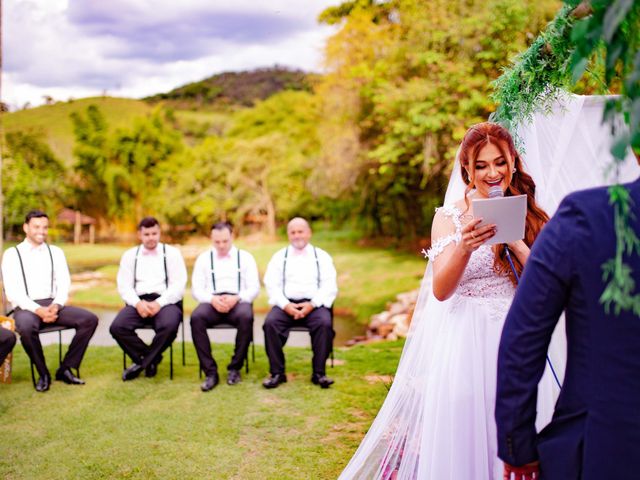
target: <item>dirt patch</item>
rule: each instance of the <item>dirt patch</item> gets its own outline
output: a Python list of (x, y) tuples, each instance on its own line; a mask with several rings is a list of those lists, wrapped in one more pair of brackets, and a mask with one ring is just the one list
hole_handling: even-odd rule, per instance
[(383, 383), (389, 385), (393, 382), (394, 377), (390, 375), (368, 375), (363, 378), (370, 384)]

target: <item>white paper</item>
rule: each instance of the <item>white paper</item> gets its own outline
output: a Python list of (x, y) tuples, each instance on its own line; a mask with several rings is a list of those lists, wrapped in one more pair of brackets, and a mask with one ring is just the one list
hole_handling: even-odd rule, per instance
[(472, 202), (473, 213), (474, 217), (483, 219), (479, 226), (490, 224), (495, 224), (497, 229), (497, 233), (484, 244), (491, 245), (498, 243), (507, 243), (522, 239), (524, 238), (527, 199), (526, 195), (513, 196), (485, 199), (473, 199)]

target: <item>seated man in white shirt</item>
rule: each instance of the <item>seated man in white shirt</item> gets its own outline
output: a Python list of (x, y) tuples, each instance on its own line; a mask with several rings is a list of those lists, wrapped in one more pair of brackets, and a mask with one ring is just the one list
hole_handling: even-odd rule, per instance
[(332, 313), (331, 308), (337, 294), (336, 271), (329, 253), (308, 243), (312, 234), (310, 226), (305, 219), (297, 217), (289, 222), (287, 229), (290, 245), (275, 253), (268, 265), (264, 280), (272, 309), (267, 315), (263, 328), (265, 336), (265, 346), (270, 365), (270, 377), (263, 382), (264, 388), (275, 388), (286, 381), (283, 347), (287, 340), (291, 328), (296, 325), (309, 327), (313, 352), (312, 365), (313, 370), (311, 382), (327, 389), (334, 381), (325, 375), (326, 361), (331, 352), (334, 333), (332, 326)]
[[(141, 244), (126, 251), (122, 256), (117, 277), (118, 290), (126, 305), (117, 315), (110, 328), (110, 333), (134, 363), (124, 371), (122, 377), (123, 381), (136, 379), (144, 369), (146, 377), (154, 377), (162, 357), (162, 352), (171, 345), (176, 336), (183, 315), (182, 302), (187, 279), (186, 267), (181, 252), (176, 248), (160, 242), (160, 224), (154, 217), (144, 217), (138, 227), (138, 234)], [(134, 330), (150, 325), (156, 333), (150, 345), (145, 344)]]
[(15, 327), (20, 336), (22, 345), (38, 371), (39, 377), (36, 387), (37, 392), (45, 392), (50, 388), (51, 378), (45, 360), (38, 332), (43, 328), (52, 325), (57, 325), (74, 328), (76, 333), (62, 362), (56, 373), (55, 378), (68, 384), (81, 385), (85, 382), (73, 374), (71, 369), (78, 369), (90, 340), (98, 324), (98, 317), (87, 310), (67, 305), (71, 281), (68, 267), (64, 253), (60, 248), (46, 243), (49, 224), (48, 216), (38, 209), (27, 213), (23, 227), (26, 237), (22, 243), (5, 251), (2, 261), (2, 271), (6, 295), (14, 310)]
[(228, 385), (235, 385), (241, 381), (240, 371), (245, 360), (252, 337), (253, 319), (252, 301), (258, 296), (260, 286), (257, 266), (254, 258), (249, 252), (237, 249), (233, 244), (232, 226), (226, 222), (219, 222), (213, 226), (211, 232), (212, 248), (199, 255), (195, 263), (192, 276), (192, 292), (195, 299), (200, 303), (191, 316), (191, 328), (193, 341), (197, 352), (201, 368), (207, 377), (201, 387), (203, 393), (213, 389), (219, 382), (217, 365), (212, 355), (207, 329), (221, 323), (229, 323), (237, 328), (234, 354), (227, 368), (228, 372), (227, 381)]

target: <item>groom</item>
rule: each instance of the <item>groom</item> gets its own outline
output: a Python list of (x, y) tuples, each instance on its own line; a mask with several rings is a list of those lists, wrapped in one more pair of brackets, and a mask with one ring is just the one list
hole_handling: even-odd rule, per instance
[[(606, 187), (573, 193), (564, 199), (555, 215), (545, 227), (533, 247), (513, 303), (504, 325), (499, 351), (496, 414), (499, 456), (505, 463), (505, 479), (514, 471), (517, 478), (551, 480), (583, 479), (587, 480), (640, 478), (640, 317), (629, 310), (607, 312), (599, 300), (605, 288), (602, 265), (616, 255), (616, 236), (614, 230), (614, 215)], [(565, 308), (568, 350), (565, 378), (551, 423), (537, 435), (535, 428), (537, 386), (545, 367), (545, 357), (552, 333), (560, 315)], [(640, 179), (627, 185), (631, 200), (632, 219), (629, 225), (640, 238)], [(636, 294), (640, 291), (640, 251), (624, 256), (625, 263), (630, 266)]]

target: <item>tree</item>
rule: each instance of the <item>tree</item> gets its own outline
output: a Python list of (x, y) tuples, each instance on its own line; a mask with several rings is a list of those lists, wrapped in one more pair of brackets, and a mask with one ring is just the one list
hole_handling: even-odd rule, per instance
[(74, 151), (76, 162), (74, 167), (76, 175), (76, 200), (85, 210), (105, 223), (122, 222), (134, 225), (145, 213), (154, 209), (152, 199), (158, 196), (157, 190), (160, 186), (163, 170), (171, 163), (173, 155), (180, 151), (182, 144), (180, 135), (168, 127), (159, 110), (155, 111), (147, 117), (134, 119), (132, 127), (120, 129), (110, 135), (105, 118), (96, 106), (88, 106), (85, 116), (73, 112), (72, 117), (76, 139)]
[[(373, 234), (403, 236), (425, 235), (429, 229), (434, 207), (440, 201), (458, 143), (469, 125), (486, 119), (494, 106), (489, 97), (491, 82), (511, 56), (522, 49), (550, 16), (557, 4), (552, 0), (517, 2), (502, 0), (456, 2), (437, 0), (425, 3), (414, 0), (394, 0), (383, 2), (357, 0), (325, 11), (320, 18), (331, 23), (342, 22), (341, 30), (329, 41), (326, 54), (329, 73), (317, 88), (325, 103), (323, 131), (340, 132), (337, 137), (322, 135), (322, 158), (328, 174), (337, 176), (332, 183), (344, 189), (335, 196), (359, 195), (359, 208), (366, 230)], [(349, 164), (347, 168), (335, 169), (342, 162)]]
[(161, 172), (181, 148), (181, 138), (178, 133), (168, 128), (158, 109), (148, 117), (135, 119), (132, 128), (117, 130), (109, 145), (109, 157), (104, 179), (109, 200), (109, 212), (112, 217), (127, 217), (136, 221), (143, 217), (145, 212), (153, 211), (154, 205), (148, 200), (155, 196), (162, 176)]
[(67, 197), (66, 176), (64, 167), (45, 142), (42, 135), (36, 132), (26, 131), (10, 132), (6, 136), (8, 153), (4, 160), (2, 182), (2, 187), (4, 194), (4, 223), (8, 231), (19, 234), (24, 220), (24, 216), (30, 209), (39, 208), (52, 214), (64, 206)]
[(314, 212), (315, 201), (320, 195), (313, 191), (309, 180), (315, 165), (319, 145), (316, 128), (319, 119), (318, 98), (307, 92), (284, 91), (258, 103), (254, 107), (239, 111), (232, 118), (232, 124), (222, 136), (208, 138), (201, 144), (182, 154), (173, 167), (166, 170), (162, 184), (164, 198), (160, 200), (163, 214), (179, 223), (194, 223), (203, 231), (217, 218), (228, 219), (240, 227), (255, 220), (263, 219), (266, 232), (271, 235), (275, 234), (277, 223), (285, 221), (293, 214), (306, 214)]
[(108, 141), (108, 126), (106, 120), (97, 106), (91, 105), (86, 108), (85, 116), (73, 111), (71, 118), (73, 124), (76, 143), (73, 151), (76, 161), (73, 168), (74, 172), (74, 188), (75, 210), (82, 206), (83, 210), (103, 223), (107, 222), (108, 216), (107, 190), (104, 179), (108, 161), (107, 145)]

